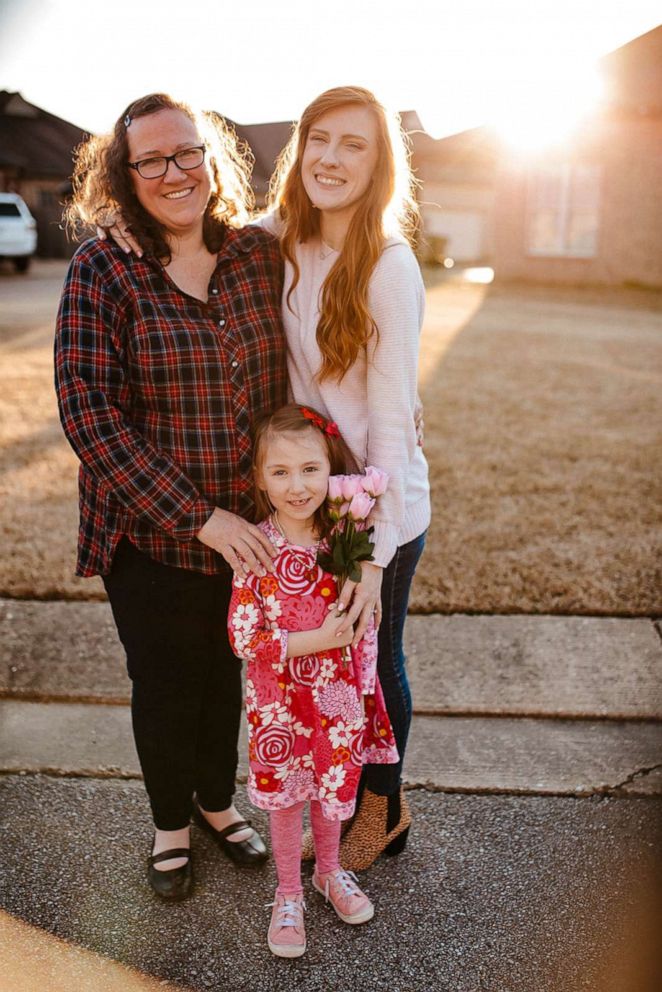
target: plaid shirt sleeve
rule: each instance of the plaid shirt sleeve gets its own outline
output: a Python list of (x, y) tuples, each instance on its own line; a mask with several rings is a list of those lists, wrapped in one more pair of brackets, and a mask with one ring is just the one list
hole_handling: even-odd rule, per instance
[(97, 263), (80, 250), (73, 259), (66, 280), (57, 318), (55, 353), (55, 377), (60, 415), (65, 434), (84, 467), (100, 484), (108, 488), (126, 508), (179, 541), (191, 540), (213, 512), (214, 505), (204, 498), (193, 483), (168, 454), (157, 450), (133, 425), (130, 416), (130, 394), (125, 360), (124, 319), (120, 278), (108, 264), (107, 271), (100, 271)]

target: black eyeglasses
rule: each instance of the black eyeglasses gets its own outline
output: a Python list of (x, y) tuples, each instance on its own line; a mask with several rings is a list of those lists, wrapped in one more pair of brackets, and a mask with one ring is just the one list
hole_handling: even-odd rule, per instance
[(187, 148), (179, 151), (173, 155), (154, 157), (127, 164), (129, 168), (136, 170), (141, 177), (147, 179), (159, 178), (166, 174), (169, 164), (172, 160), (178, 168), (184, 171), (190, 171), (200, 166), (204, 161), (206, 149), (204, 145)]

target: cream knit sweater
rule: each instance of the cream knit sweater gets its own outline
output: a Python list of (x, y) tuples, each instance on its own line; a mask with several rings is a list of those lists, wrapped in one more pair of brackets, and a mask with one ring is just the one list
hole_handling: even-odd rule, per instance
[[(369, 522), (374, 525), (375, 564), (386, 567), (399, 547), (418, 536), (430, 525), (430, 504), (427, 465), (421, 448), (417, 446), (414, 417), (417, 388), (418, 347), (426, 297), (418, 264), (406, 241), (389, 239), (371, 277), (369, 287), (369, 307), (379, 331), (342, 380), (318, 382), (316, 376), (322, 362), (316, 338), (322, 284), (340, 254), (316, 239), (298, 246), (296, 255), (301, 275), (288, 304), (287, 295), (293, 279), (292, 265), (286, 264), (283, 300), (283, 318), (288, 347), (288, 370), (293, 401), (312, 406), (337, 424), (360, 468), (371, 464), (389, 473), (388, 491), (379, 498)], [(260, 219), (259, 224), (277, 236), (279, 224), (272, 214)]]

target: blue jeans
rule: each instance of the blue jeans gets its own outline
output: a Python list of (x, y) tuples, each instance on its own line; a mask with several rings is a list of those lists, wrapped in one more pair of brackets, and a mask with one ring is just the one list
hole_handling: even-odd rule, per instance
[(382, 585), (382, 620), (378, 634), (378, 674), (401, 761), (393, 765), (364, 765), (363, 784), (372, 792), (381, 795), (389, 795), (397, 792), (400, 787), (402, 768), (412, 716), (412, 700), (406, 670), (406, 659), (403, 647), (403, 636), (410, 589), (417, 565), (424, 548), (426, 532), (398, 548), (393, 559), (384, 571)]

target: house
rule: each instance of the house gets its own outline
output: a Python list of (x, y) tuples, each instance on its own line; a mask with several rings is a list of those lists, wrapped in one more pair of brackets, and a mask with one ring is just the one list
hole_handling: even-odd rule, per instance
[(603, 109), (595, 113), (571, 143), (534, 161), (502, 159), (495, 186), (494, 265), (497, 278), (530, 280), (564, 284), (596, 284), (662, 286), (662, 25), (622, 46), (601, 60), (609, 98)]
[(71, 177), (73, 149), (82, 141), (87, 132), (27, 102), (19, 93), (0, 91), (0, 190), (20, 193), (37, 221), (38, 237), (38, 254), (49, 257), (69, 257), (73, 250), (60, 226), (62, 213), (63, 187)]
[(489, 128), (479, 127), (436, 140), (424, 132), (414, 133), (412, 162), (420, 187), (418, 196), (422, 222), (422, 257), (431, 261), (449, 257), (458, 262), (490, 262), (494, 248), (494, 204), (499, 145)]

